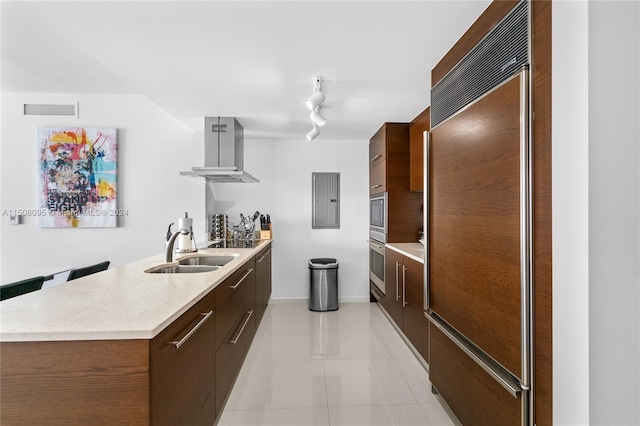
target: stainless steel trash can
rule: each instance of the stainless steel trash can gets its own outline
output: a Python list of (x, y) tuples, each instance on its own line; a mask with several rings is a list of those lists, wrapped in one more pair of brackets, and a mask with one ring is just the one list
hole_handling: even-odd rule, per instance
[(310, 284), (309, 309), (313, 311), (332, 311), (338, 309), (338, 261), (334, 258), (317, 258), (309, 260)]

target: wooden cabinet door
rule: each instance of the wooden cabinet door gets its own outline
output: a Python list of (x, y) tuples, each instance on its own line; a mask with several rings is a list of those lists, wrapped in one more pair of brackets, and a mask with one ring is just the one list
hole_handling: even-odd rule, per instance
[(520, 202), (522, 196), (520, 168), (521, 103), (520, 92), (522, 75), (518, 75), (437, 126), (431, 133), (430, 178), (430, 307), (434, 312), (517, 377), (521, 378), (522, 352)]
[(215, 405), (216, 413), (220, 414), (228, 397), (248, 351), (256, 331), (257, 323), (255, 315), (255, 295), (254, 293), (242, 308), (241, 315), (239, 315), (228, 333), (224, 338), (222, 343), (216, 353), (215, 367), (216, 371), (216, 398)]
[(424, 184), (423, 176), (424, 174), (424, 132), (430, 130), (430, 107), (428, 107), (410, 123), (410, 191), (422, 191)]
[(386, 182), (387, 178), (386, 167), (386, 161), (381, 161), (374, 167), (370, 168), (370, 195), (381, 193), (387, 191), (387, 186)]
[(404, 287), (405, 291), (404, 298), (405, 301), (403, 323), (404, 326), (403, 331), (407, 337), (425, 360), (428, 360), (428, 321), (424, 314), (424, 279), (423, 264), (408, 257), (403, 257), (406, 283)]
[(429, 378), (433, 385), (447, 402), (463, 425), (500, 425), (509, 426), (521, 424), (521, 392), (516, 399), (508, 393), (504, 388), (435, 326), (431, 325), (430, 371)]
[(271, 294), (271, 251), (270, 247), (268, 247), (256, 255), (256, 320), (258, 324), (263, 316)]
[(151, 424), (156, 425), (174, 425), (178, 424), (211, 425), (215, 417), (215, 343), (214, 292), (211, 292), (154, 338), (150, 344), (151, 410)]
[(371, 169), (386, 160), (386, 130), (383, 125), (370, 140), (369, 147), (369, 165)]
[(216, 287), (215, 291), (216, 303), (216, 349), (220, 346), (224, 339), (236, 322), (238, 317), (242, 316), (244, 307), (250, 298), (255, 297), (256, 289), (255, 259), (251, 259)]
[(390, 249), (385, 249), (385, 307), (387, 311), (392, 318), (401, 329), (403, 328), (403, 308), (402, 303), (403, 299), (402, 286), (402, 278), (403, 256), (399, 253)]

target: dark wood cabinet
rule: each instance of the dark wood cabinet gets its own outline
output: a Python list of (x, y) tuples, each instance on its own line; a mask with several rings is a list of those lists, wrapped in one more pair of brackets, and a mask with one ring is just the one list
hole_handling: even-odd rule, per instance
[[(0, 363), (1, 406), (0, 424), (69, 424), (212, 425), (220, 414), (252, 342), (259, 322), (256, 309), (265, 310), (271, 291), (271, 261), (269, 244), (151, 339), (78, 341), (3, 342)], [(256, 278), (259, 283), (259, 295), (256, 294)]]
[(428, 361), (429, 325), (424, 315), (424, 293), (423, 264), (408, 257), (394, 250), (387, 248), (385, 252), (385, 276), (386, 298), (384, 307), (388, 313), (401, 330), (426, 361)]
[(403, 255), (393, 250), (387, 248), (385, 251), (385, 290), (387, 301), (385, 308), (391, 317), (401, 330), (404, 328), (403, 301), (403, 281), (402, 277), (403, 259)]
[(174, 425), (179, 424), (210, 425), (215, 417), (215, 313), (215, 301), (213, 292), (211, 292), (154, 338), (150, 342), (151, 420), (152, 425)]
[(431, 325), (430, 331), (431, 345), (429, 378), (433, 385), (450, 406), (463, 425), (521, 425), (520, 413), (522, 401), (519, 393), (517, 399), (507, 392), (503, 387), (447, 337), (436, 327), (436, 326)]
[(218, 312), (216, 348), (216, 415), (220, 414), (236, 379), (248, 351), (269, 299), (271, 290), (271, 249), (269, 244), (231, 275), (216, 288), (216, 311)]
[(384, 192), (399, 187), (408, 187), (408, 171), (406, 167), (409, 157), (409, 123), (384, 123), (382, 127), (374, 134), (370, 140), (369, 146), (370, 174), (370, 194), (375, 194)]
[(255, 310), (255, 294), (254, 292), (242, 307), (241, 313), (235, 320), (231, 328), (223, 340), (216, 353), (216, 401), (215, 405), (216, 409), (216, 414), (220, 415), (226, 401), (249, 349), (257, 328), (257, 322)]
[(256, 272), (256, 320), (259, 324), (263, 316), (270, 298), (272, 285), (271, 280), (271, 244), (269, 243), (265, 249), (264, 249), (255, 256)]
[(428, 107), (410, 122), (410, 160), (409, 164), (410, 168), (410, 191), (423, 191), (424, 181), (424, 132), (430, 130), (430, 107)]
[(247, 262), (216, 287), (215, 291), (216, 297), (216, 349), (220, 347), (224, 340), (238, 320), (243, 315), (245, 306), (252, 297), (255, 299), (256, 286), (255, 257)]
[(406, 242), (417, 241), (422, 224), (422, 194), (410, 192), (409, 179), (409, 164), (410, 156), (409, 123), (384, 123), (380, 129), (371, 137), (369, 146), (370, 158), (370, 195), (387, 192), (387, 242)]

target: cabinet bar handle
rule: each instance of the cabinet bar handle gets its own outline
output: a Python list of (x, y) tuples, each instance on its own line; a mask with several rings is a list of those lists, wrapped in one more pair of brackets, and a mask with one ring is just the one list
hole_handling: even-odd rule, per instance
[(399, 299), (399, 289), (398, 284), (399, 286), (399, 280), (398, 271), (399, 263), (397, 262), (395, 262), (396, 266), (396, 301), (400, 300)]
[(370, 187), (371, 189), (375, 189), (382, 186), (381, 184), (377, 184), (375, 185), (374, 185)]
[(180, 348), (196, 331), (209, 317), (213, 315), (213, 311), (209, 311), (208, 313), (203, 313), (199, 314), (204, 317), (181, 339), (178, 341), (173, 341), (169, 343), (172, 344), (177, 348)]
[(262, 256), (261, 257), (261, 258), (257, 260), (258, 263), (262, 261), (270, 252), (270, 250), (269, 250)]
[(250, 268), (236, 284), (228, 287), (232, 289), (235, 290), (242, 282), (253, 270), (253, 268)]
[(403, 307), (407, 306), (408, 303), (406, 301), (406, 271), (408, 268), (404, 265), (403, 264), (402, 274), (402, 278), (403, 284), (402, 289), (403, 287), (402, 301), (402, 305)]
[(229, 343), (236, 345), (248, 322), (250, 318), (254, 311), (248, 311), (247, 314), (248, 314), (242, 326), (237, 334), (234, 339), (230, 340)]
[(372, 157), (370, 161), (373, 162), (380, 158), (381, 156), (381, 154), (379, 154), (375, 155), (373, 158)]

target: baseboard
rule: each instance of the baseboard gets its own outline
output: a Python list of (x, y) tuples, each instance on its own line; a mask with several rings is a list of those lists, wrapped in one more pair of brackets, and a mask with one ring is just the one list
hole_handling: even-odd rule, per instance
[[(308, 297), (290, 297), (278, 298), (270, 297), (269, 303), (277, 304), (300, 303), (308, 303)], [(350, 296), (348, 297), (343, 297), (339, 299), (339, 303), (369, 303), (370, 301), (369, 296)]]

